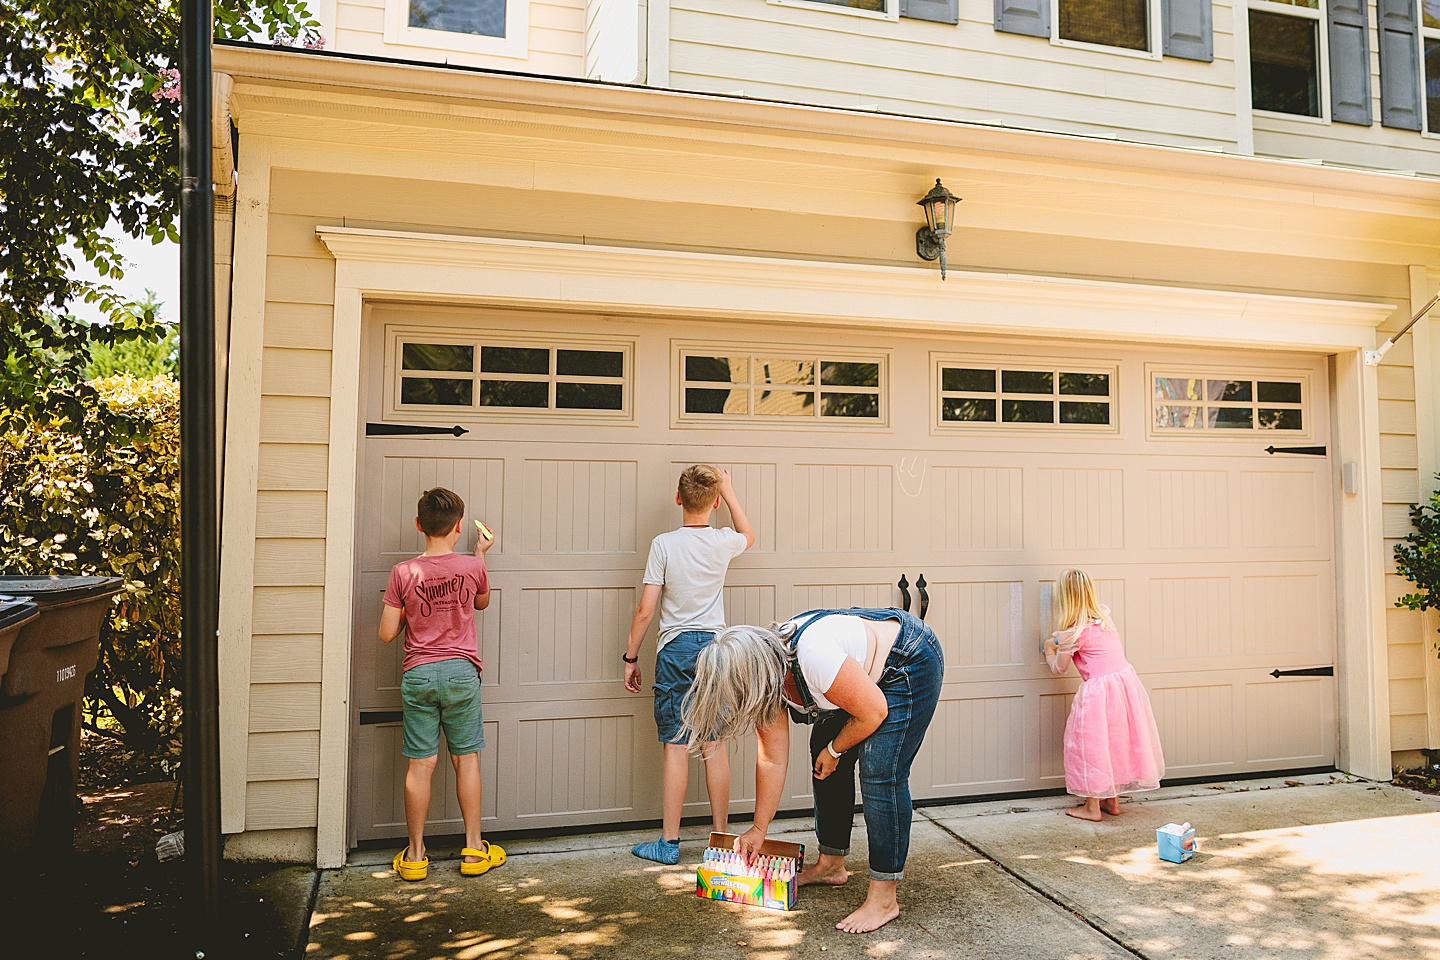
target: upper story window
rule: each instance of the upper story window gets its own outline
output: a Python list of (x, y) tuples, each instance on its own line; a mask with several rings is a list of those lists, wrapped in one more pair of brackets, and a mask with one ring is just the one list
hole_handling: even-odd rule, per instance
[(811, 421), (883, 424), (886, 416), (886, 357), (854, 354), (841, 350), (799, 353), (783, 348), (761, 351), (683, 347), (678, 354), (682, 419), (691, 420), (735, 420), (781, 422)]
[(492, 37), (504, 37), (506, 33), (506, 12), (507, 0), (409, 0), (408, 26), (415, 28)]
[(385, 0), (385, 43), (394, 45), (520, 59), (528, 57), (529, 3), (525, 0)]
[(1249, 21), (1252, 105), (1257, 110), (1320, 118), (1324, 115), (1322, 87), (1323, 32), (1321, 28), (1323, 0), (1250, 0), (1248, 15)]
[(392, 368), (394, 372), (391, 410), (398, 413), (431, 411), (451, 416), (463, 411), (484, 417), (550, 413), (591, 417), (625, 416), (629, 413), (631, 346), (628, 342), (550, 342), (503, 338), (400, 333), (393, 337)]
[[(1056, 46), (1079, 48), (1159, 61), (1163, 56), (1207, 62), (1214, 60), (1212, 0), (1164, 0), (1164, 16), (1161, 11), (1162, 0), (994, 0), (994, 29), (999, 32), (1046, 38)], [(909, 7), (914, 8), (922, 0), (908, 0)], [(1086, 54), (1076, 54), (1079, 63)]]
[(1057, 36), (1060, 40), (1093, 45), (1148, 52), (1151, 48), (1150, 24), (1151, 20), (1151, 0), (1054, 0), (1057, 13)]
[(767, 0), (769, 3), (782, 6), (798, 6), (852, 14), (877, 19), (898, 20), (901, 0)]
[(1116, 427), (1115, 400), (1116, 367), (1112, 365), (1067, 364), (1016, 357), (998, 360), (975, 358), (936, 358), (937, 398), (936, 425), (939, 429), (999, 427), (1007, 429), (1053, 429), (1112, 432)]
[(1306, 381), (1301, 377), (1255, 375), (1204, 375), (1191, 371), (1152, 370), (1152, 431), (1157, 434), (1183, 434), (1244, 431), (1278, 431), (1302, 434), (1307, 430)]

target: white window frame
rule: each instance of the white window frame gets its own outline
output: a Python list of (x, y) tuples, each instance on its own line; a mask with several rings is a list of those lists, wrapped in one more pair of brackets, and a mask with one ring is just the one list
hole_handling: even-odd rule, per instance
[(820, 2), (820, 0), (766, 0), (771, 5), (799, 8), (860, 17), (869, 19), (898, 22), (899, 14), (900, 0), (885, 0), (886, 8), (884, 12), (859, 9), (836, 4)]
[[(634, 422), (635, 339), (623, 337), (592, 337), (563, 334), (528, 334), (517, 331), (478, 331), (472, 328), (389, 325), (385, 329), (384, 398), (381, 418), (386, 421), (469, 422), (626, 424)], [(478, 368), (482, 346), (594, 350), (623, 353), (622, 406), (620, 410), (594, 410), (552, 407), (545, 409), (480, 405), (479, 380), (483, 377)], [(408, 372), (401, 369), (401, 345), (405, 343), (430, 343), (473, 347), (476, 367), (471, 373), (456, 372), (455, 379), (470, 377), (476, 382), (470, 406), (407, 404), (400, 402), (402, 377), (418, 375), (445, 378), (445, 371)], [(592, 378), (564, 376), (553, 373), (545, 375), (516, 375), (514, 379), (553, 382), (586, 382)], [(613, 379), (603, 378), (591, 382), (612, 383)]]
[(1426, 27), (1424, 20), (1424, 9), (1423, 0), (1416, 0), (1417, 24), (1417, 35), (1419, 78), (1420, 108), (1422, 124), (1421, 136), (1432, 139), (1440, 139), (1440, 130), (1430, 130), (1429, 119), (1425, 54), (1425, 43), (1427, 39), (1440, 41), (1440, 27)]
[(1050, 42), (1052, 46), (1095, 51), (1115, 55), (1147, 60), (1158, 61), (1163, 59), (1163, 43), (1160, 0), (1146, 0), (1147, 8), (1148, 50), (1138, 50), (1066, 39), (1060, 37), (1060, 4), (1065, 0), (1050, 0)]
[[(763, 342), (742, 343), (713, 341), (672, 341), (671, 362), (672, 428), (722, 428), (843, 431), (888, 431), (890, 427), (890, 372), (893, 360), (891, 351), (884, 349), (829, 348), (806, 344)], [(685, 409), (685, 358), (695, 356), (742, 356), (817, 361), (816, 374), (818, 381), (820, 361), (879, 363), (878, 403), (879, 415), (876, 419), (821, 416), (817, 402), (816, 413), (807, 416), (716, 414), (687, 413)], [(725, 389), (722, 382), (704, 383), (693, 381), (691, 387)], [(817, 382), (813, 387), (818, 399), (825, 386)], [(753, 381), (744, 385), (732, 384), (753, 392)], [(838, 386), (834, 392), (854, 392)], [(786, 385), (776, 384), (781, 389), (792, 389)]]
[[(1271, 440), (1281, 442), (1314, 440), (1315, 434), (1316, 405), (1311, 374), (1305, 370), (1203, 364), (1156, 363), (1145, 365), (1144, 385), (1146, 393), (1145, 417), (1147, 438), (1153, 440), (1175, 440), (1209, 442)], [(1160, 428), (1155, 425), (1155, 408), (1168, 402), (1156, 399), (1154, 385), (1156, 377), (1170, 377), (1186, 379), (1241, 380), (1247, 379), (1257, 383), (1255, 399), (1249, 402), (1201, 401), (1195, 406), (1220, 405), (1247, 406), (1256, 411), (1262, 406), (1281, 408), (1295, 408), (1292, 404), (1262, 404), (1258, 399), (1258, 381), (1299, 382), (1301, 386), (1301, 399), (1298, 407), (1301, 411), (1303, 429), (1298, 431), (1262, 428), (1255, 426), (1248, 428)]]
[[(1247, 38), (1245, 54), (1248, 58), (1252, 55), (1249, 43), (1248, 11), (1252, 10), (1316, 20), (1318, 39), (1318, 94), (1321, 113), (1317, 117), (1260, 109), (1251, 107), (1254, 116), (1307, 123), (1327, 125), (1331, 123), (1331, 100), (1329, 88), (1329, 66), (1327, 0), (1317, 0), (1318, 7), (1313, 9), (1269, 0), (1248, 0), (1246, 16)], [(1253, 105), (1253, 86), (1249, 93)]]
[[(1038, 432), (1053, 435), (1096, 435), (1119, 436), (1121, 413), (1119, 361), (1100, 359), (1067, 360), (1063, 358), (1040, 356), (931, 353), (931, 434), (983, 433), (987, 434), (1032, 435)], [(959, 421), (943, 419), (944, 404), (943, 373), (944, 368), (993, 369), (996, 373), (996, 421)], [(1056, 403), (1056, 420), (1051, 422), (1006, 422), (1000, 419), (1003, 399), (1043, 400), (1044, 394), (1004, 394), (1002, 371), (1006, 370), (1051, 373), (1055, 378), (1050, 400)], [(1077, 424), (1059, 422), (1058, 403), (1062, 398), (1077, 402), (1109, 402), (1110, 422), (1106, 424)], [(1060, 373), (1103, 374), (1109, 377), (1110, 392), (1107, 397), (1059, 394), (1059, 377)]]
[(489, 37), (456, 32), (413, 27), (409, 25), (410, 0), (385, 0), (384, 39), (387, 44), (426, 50), (445, 50), (473, 54), (518, 59), (528, 59), (529, 0), (506, 0), (506, 31), (504, 37)]

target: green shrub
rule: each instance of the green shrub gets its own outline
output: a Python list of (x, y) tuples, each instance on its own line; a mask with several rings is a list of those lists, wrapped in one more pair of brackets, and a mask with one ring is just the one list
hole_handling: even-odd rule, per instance
[[(1412, 593), (1399, 597), (1395, 606), (1415, 610), (1440, 609), (1440, 488), (1430, 495), (1429, 504), (1411, 504), (1410, 517), (1415, 530), (1394, 547), (1394, 555), (1397, 572), (1420, 588), (1419, 592)], [(1435, 478), (1440, 482), (1440, 473)]]
[[(0, 569), (14, 575), (91, 574), (121, 577), (126, 585), (100, 635), (100, 661), (87, 686), (86, 723), (118, 737), (147, 764), (168, 771), (178, 757), (181, 682), (179, 568), (179, 388), (169, 376), (144, 379), (122, 375), (93, 381), (96, 397), (80, 431), (70, 422), (32, 423), (23, 430), (0, 434)], [(95, 456), (94, 429), (118, 415), (131, 426), (123, 435), (106, 435)]]

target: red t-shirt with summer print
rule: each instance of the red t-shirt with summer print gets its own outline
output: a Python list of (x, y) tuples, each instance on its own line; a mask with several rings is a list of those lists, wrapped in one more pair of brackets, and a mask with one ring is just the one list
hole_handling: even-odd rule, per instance
[(483, 558), (457, 553), (433, 556), (422, 555), (396, 565), (392, 570), (384, 597), (387, 606), (403, 609), (406, 628), (402, 671), (417, 665), (451, 659), (466, 659), (482, 670), (474, 622), (475, 597), (488, 591), (488, 576)]

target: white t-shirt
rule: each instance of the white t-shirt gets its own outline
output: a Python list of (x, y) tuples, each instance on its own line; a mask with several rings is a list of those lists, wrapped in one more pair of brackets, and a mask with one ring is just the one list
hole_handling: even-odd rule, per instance
[[(821, 617), (810, 624), (800, 636), (796, 650), (796, 659), (806, 683), (820, 710), (833, 710), (838, 708), (823, 695), (833, 684), (847, 656), (863, 668), (868, 649), (869, 636), (865, 619), (854, 615), (833, 614)], [(796, 625), (801, 627), (805, 621), (797, 618)]]
[(724, 579), (730, 561), (746, 549), (746, 537), (730, 528), (707, 527), (683, 527), (657, 536), (652, 542), (643, 578), (643, 583), (663, 586), (659, 609), (659, 635), (657, 651), (680, 633), (693, 630), (718, 631), (726, 627), (723, 600)]

